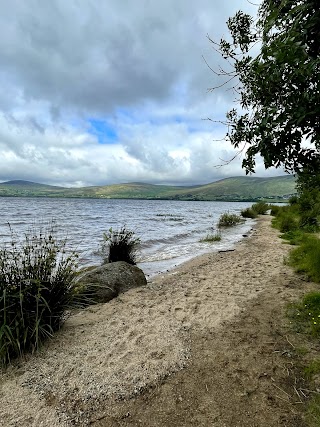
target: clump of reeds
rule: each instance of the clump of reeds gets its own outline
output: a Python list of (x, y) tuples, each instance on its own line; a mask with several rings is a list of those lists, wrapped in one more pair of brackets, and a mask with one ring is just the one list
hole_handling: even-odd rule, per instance
[(53, 335), (54, 331), (58, 330), (62, 324), (65, 312), (78, 302), (74, 286), (74, 280), (77, 274), (77, 253), (66, 253), (66, 242), (55, 238), (52, 227), (45, 230), (28, 232), (20, 242), (11, 231), (11, 242), (0, 249), (0, 364), (5, 365), (12, 359), (27, 351), (35, 351), (43, 341)]
[(221, 233), (219, 230), (214, 234), (212, 234), (208, 233), (205, 238), (200, 239), (200, 242), (205, 243), (211, 243), (221, 241), (222, 237), (221, 238)]
[(131, 264), (135, 265), (138, 251), (140, 244), (140, 239), (136, 237), (134, 232), (127, 229), (124, 225), (118, 230), (113, 230), (111, 227), (108, 232), (103, 234), (104, 241), (102, 245), (102, 251), (103, 262), (107, 263), (119, 261), (124, 261)]

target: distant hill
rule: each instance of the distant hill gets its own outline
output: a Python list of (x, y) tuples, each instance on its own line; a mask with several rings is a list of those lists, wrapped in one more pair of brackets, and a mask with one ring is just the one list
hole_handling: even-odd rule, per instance
[(19, 180), (12, 180), (0, 184), (0, 196), (17, 196), (24, 197), (22, 196), (43, 197), (47, 197), (54, 194), (59, 194), (60, 192), (66, 190), (62, 187), (54, 186), (43, 184), (41, 184), (29, 181)]
[(203, 200), (244, 200), (267, 199), (285, 199), (296, 193), (295, 184), (296, 186), (295, 178), (289, 174), (284, 176), (267, 178), (251, 177), (233, 177), (224, 179), (205, 185), (194, 188), (193, 187), (191, 192), (184, 190), (180, 193), (180, 198), (184, 193), (184, 195)]
[(196, 186), (179, 186), (157, 185), (142, 183), (133, 183), (86, 187), (78, 188), (67, 188), (36, 183), (27, 181), (17, 180), (0, 183), (0, 196), (41, 197), (97, 198), (147, 199), (188, 200), (253, 201), (260, 200), (279, 201), (288, 199), (290, 196), (296, 193), (295, 184), (295, 178), (289, 174), (284, 176), (267, 178), (249, 177), (236, 177), (228, 178), (204, 185)]
[(63, 189), (63, 187), (54, 186), (50, 185), (42, 184), (29, 181), (19, 180), (12, 180), (0, 184), (1, 185), (20, 188), (22, 187), (25, 188), (38, 188), (57, 189)]

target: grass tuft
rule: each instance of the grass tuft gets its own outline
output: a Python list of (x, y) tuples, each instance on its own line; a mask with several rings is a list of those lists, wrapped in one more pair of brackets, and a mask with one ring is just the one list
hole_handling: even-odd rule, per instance
[(306, 417), (308, 422), (308, 426), (311, 427), (319, 427), (320, 419), (320, 396), (319, 394), (315, 394), (312, 398), (308, 405)]
[(314, 376), (319, 374), (320, 372), (320, 359), (313, 359), (304, 369), (304, 373), (305, 377), (309, 380), (312, 380)]
[(140, 239), (135, 237), (135, 232), (128, 230), (124, 225), (118, 230), (114, 231), (111, 227), (108, 232), (103, 235), (104, 240), (101, 251), (103, 259), (103, 263), (108, 263), (120, 261), (123, 261), (133, 265), (135, 265), (138, 251), (140, 244)]
[(289, 305), (289, 309), (288, 314), (297, 332), (304, 332), (310, 335), (320, 338), (320, 292), (311, 292), (304, 296), (301, 302)]
[(208, 235), (204, 238), (200, 240), (200, 242), (211, 243), (221, 241), (222, 237), (221, 236), (221, 231), (220, 233), (219, 231), (214, 234), (206, 234)]

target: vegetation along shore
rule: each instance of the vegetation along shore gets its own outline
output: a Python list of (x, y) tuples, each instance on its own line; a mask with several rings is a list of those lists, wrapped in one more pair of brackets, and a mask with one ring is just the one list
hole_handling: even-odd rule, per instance
[[(306, 253), (302, 245), (315, 237), (317, 228), (303, 202), (306, 193), (292, 200), (284, 207), (263, 205), (274, 215), (260, 215), (250, 234), (232, 251), (208, 254), (197, 258), (139, 288), (130, 290), (105, 304), (96, 304), (74, 312), (55, 336), (41, 346), (39, 351), (14, 360), (1, 371), (0, 416), (6, 426), (88, 426), (192, 426), (196, 425), (235, 426), (319, 426), (318, 375), (320, 371), (318, 360), (319, 344), (318, 339), (319, 294), (307, 292), (316, 290), (317, 284), (305, 280), (307, 276), (298, 274), (290, 267), (291, 259), (298, 270), (318, 280), (306, 267), (305, 257), (291, 251), (292, 247), (279, 237), (279, 230), (271, 225), (271, 221), (291, 243), (300, 243), (295, 251)], [(303, 269), (296, 259), (302, 259)], [(309, 224), (304, 221), (308, 212)]]
[[(22, 243), (15, 240), (0, 251), (0, 357), (0, 421), (5, 427), (66, 427), (161, 426), (194, 427), (320, 427), (320, 237), (320, 123), (319, 72), (320, 68), (319, 5), (315, 0), (273, 2), (262, 0), (256, 18), (240, 11), (227, 21), (231, 39), (209, 40), (227, 62), (227, 68), (210, 69), (225, 80), (211, 90), (230, 84), (241, 104), (226, 114), (227, 139), (243, 158), (242, 166), (248, 174), (256, 170), (256, 156), (261, 155), (265, 168), (280, 167), (297, 175), (297, 181), (291, 176), (261, 180), (253, 178), (231, 178), (203, 186), (187, 188), (133, 184), (69, 190), (16, 181), (0, 184), (1, 196), (108, 197), (162, 198), (184, 200), (251, 200), (258, 201), (239, 215), (226, 212), (219, 220), (217, 233), (204, 238), (211, 244), (218, 242), (222, 228), (235, 227), (245, 218), (256, 218), (255, 226), (234, 249), (202, 255), (147, 283), (142, 273), (139, 287), (121, 288), (116, 280), (108, 289), (107, 302), (91, 304), (96, 280), (89, 283), (84, 280), (106, 270), (102, 267), (84, 272), (77, 269), (77, 253), (66, 254), (63, 242), (57, 242), (51, 232), (27, 235)], [(129, 238), (133, 255), (139, 242), (131, 231), (124, 229), (122, 235), (105, 234), (105, 243), (123, 244), (123, 234)], [(138, 271), (134, 256), (127, 259), (131, 264), (120, 261), (124, 271)], [(289, 202), (281, 206), (265, 202), (280, 199)], [(276, 183), (276, 190), (266, 193), (266, 184)], [(283, 183), (291, 185), (291, 190), (283, 190)], [(113, 267), (109, 252), (105, 260)]]

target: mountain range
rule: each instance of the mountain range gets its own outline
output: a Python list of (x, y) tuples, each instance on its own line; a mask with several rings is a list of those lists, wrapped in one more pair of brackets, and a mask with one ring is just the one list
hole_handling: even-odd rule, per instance
[(278, 201), (285, 200), (296, 193), (295, 184), (295, 179), (291, 174), (282, 176), (266, 178), (252, 177), (235, 177), (227, 178), (204, 185), (192, 186), (180, 186), (158, 185), (143, 183), (134, 183), (118, 184), (102, 186), (95, 186), (76, 188), (70, 188), (41, 184), (28, 181), (16, 180), (0, 183), (0, 196), (39, 197), (95, 198), (148, 199), (183, 200), (234, 201), (254, 201), (259, 200)]

